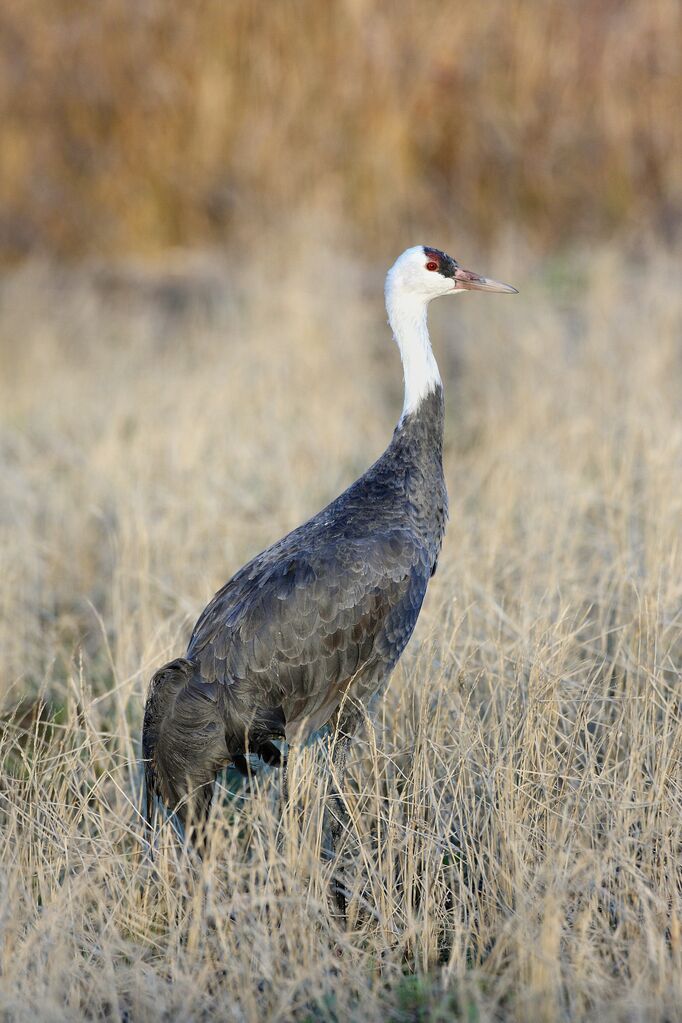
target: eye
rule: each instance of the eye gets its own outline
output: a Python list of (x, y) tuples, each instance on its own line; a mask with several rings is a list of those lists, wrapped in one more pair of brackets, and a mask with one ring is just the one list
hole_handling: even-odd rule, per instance
[(429, 261), (426, 265), (426, 269), (430, 271), (436, 271), (438, 268), (438, 263), (434, 261)]

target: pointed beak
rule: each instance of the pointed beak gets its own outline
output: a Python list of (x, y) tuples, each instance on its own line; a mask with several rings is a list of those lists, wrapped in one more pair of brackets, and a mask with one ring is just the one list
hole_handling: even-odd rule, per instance
[(454, 276), (455, 284), (454, 286), (455, 290), (476, 290), (501, 293), (518, 293), (517, 289), (511, 286), (486, 277), (483, 277), (473, 272), (457, 267)]

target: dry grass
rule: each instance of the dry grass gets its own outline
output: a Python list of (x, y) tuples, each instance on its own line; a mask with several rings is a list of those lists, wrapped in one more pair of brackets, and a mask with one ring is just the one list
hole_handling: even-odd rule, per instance
[(296, 753), (292, 766), (295, 803), (277, 835), (276, 776), (265, 773), (217, 807), (212, 857), (197, 870), (180, 854), (168, 825), (161, 830), (156, 875), (140, 861), (138, 738), (144, 687), (154, 667), (182, 648), (189, 626), (209, 595), (247, 556), (318, 508), (382, 450), (400, 405), (398, 360), (384, 326), (379, 269), (316, 250), (312, 259), (289, 244), (284, 271), (275, 248), (259, 263), (180, 262), (162, 277), (141, 271), (61, 273), (30, 265), (3, 283), (0, 646), (5, 693), (1, 781), (0, 1017), (7, 1020), (498, 1020), (675, 1020), (682, 1004), (680, 663), (682, 652), (682, 356), (678, 341), (682, 310), (671, 259), (641, 252), (636, 265), (607, 250), (540, 269), (502, 252), (479, 267), (522, 287), (519, 298), (468, 297), (433, 307), (432, 328), (448, 394), (447, 468), (452, 516), (442, 560), (416, 633), (366, 736), (356, 744), (346, 792), (354, 823), (343, 854), (352, 895), (347, 931), (335, 922), (326, 898), (330, 869), (319, 858), (323, 750), (315, 746)]
[(682, 198), (681, 58), (682, 8), (677, 0), (548, 0), (538, 3), (387, 0), (227, 0), (101, 0), (88, 4), (59, 0), (5, 0), (0, 11), (0, 258), (11, 259), (34, 251), (76, 256), (82, 253), (158, 251), (167, 247), (252, 236), (283, 215), (331, 209), (387, 260), (404, 228), (433, 237), (446, 221), (478, 237), (500, 237), (512, 223), (542, 244), (609, 233), (619, 226), (639, 235), (651, 225), (671, 233), (679, 229)]

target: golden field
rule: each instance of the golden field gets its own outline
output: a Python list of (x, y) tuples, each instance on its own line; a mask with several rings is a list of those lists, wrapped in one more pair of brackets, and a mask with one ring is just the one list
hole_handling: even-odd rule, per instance
[(3, 1019), (248, 1020), (674, 1020), (682, 1003), (680, 866), (682, 725), (679, 694), (682, 645), (682, 368), (676, 263), (661, 252), (641, 253), (637, 266), (609, 247), (572, 260), (529, 260), (508, 247), (470, 264), (518, 284), (519, 297), (474, 295), (433, 304), (431, 321), (447, 399), (446, 463), (452, 515), (441, 562), (413, 639), (353, 756), (346, 793), (354, 821), (342, 854), (352, 896), (344, 929), (327, 902), (331, 866), (320, 859), (324, 748), (308, 747), (292, 757), (292, 806), (279, 826), (276, 773), (258, 773), (248, 794), (230, 778), (214, 815), (213, 853), (200, 868), (187, 861), (167, 824), (161, 829), (155, 874), (141, 856), (139, 737), (144, 688), (153, 669), (182, 650), (193, 621), (209, 596), (247, 557), (313, 512), (355, 477), (384, 447), (400, 408), (399, 357), (387, 334), (378, 269), (353, 254), (289, 242), (282, 252), (273, 243), (259, 262), (186, 259), (158, 271), (131, 267), (69, 271), (31, 264), (7, 277), (3, 285), (2, 382), (3, 493), (0, 647), (7, 686), (2, 737), (2, 935), (0, 1009)]
[[(459, 4), (433, 0), (277, 0), (144, 0), (7, 0), (0, 20), (0, 1021), (211, 1021), (551, 1023), (674, 1023), (682, 1018), (682, 303), (677, 253), (682, 206), (682, 8), (676, 0)], [(197, 865), (164, 821), (151, 867), (140, 822), (140, 730), (145, 689), (153, 670), (181, 652), (206, 599), (249, 557), (325, 505), (384, 449), (401, 408), (400, 364), (384, 319), (382, 276), (399, 252), (416, 242), (443, 247), (468, 267), (518, 286), (519, 296), (474, 295), (433, 304), (430, 325), (447, 397), (445, 459), (452, 514), (440, 563), (412, 641), (353, 751), (344, 791), (353, 822), (335, 864), (320, 857), (328, 775), (323, 742), (291, 753), (292, 800), (281, 817), (277, 773), (221, 778), (208, 859)], [(350, 893), (347, 925), (334, 914), (328, 890), (339, 871)]]
[(388, 262), (407, 231), (414, 237), (437, 238), (446, 222), (481, 239), (497, 239), (514, 227), (545, 247), (626, 230), (634, 235), (679, 229), (682, 197), (682, 8), (677, 0), (549, 0), (540, 3), (409, 0), (197, 0), (98, 0), (94, 5), (62, 0), (5, 0), (0, 18), (0, 258), (10, 261), (38, 251), (72, 259), (84, 254), (160, 253), (170, 245), (218, 244), (237, 237), (246, 244), (300, 216), (332, 211), (347, 233)]

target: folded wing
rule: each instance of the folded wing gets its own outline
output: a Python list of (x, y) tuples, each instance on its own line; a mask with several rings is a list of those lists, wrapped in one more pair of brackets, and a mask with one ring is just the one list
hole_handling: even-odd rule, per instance
[(380, 680), (393, 668), (411, 634), (421, 607), (432, 568), (427, 548), (408, 530), (394, 529), (359, 539), (341, 539), (304, 550), (288, 549), (280, 544), (255, 558), (216, 594), (197, 623), (186, 656), (196, 664), (205, 683), (219, 683), (231, 689), (234, 703), (247, 709), (281, 707), (286, 722), (330, 710), (330, 717), (349, 681), (368, 675)]

